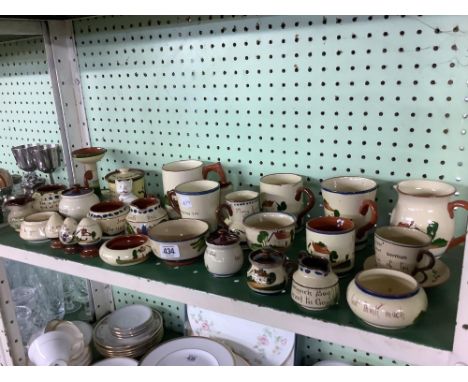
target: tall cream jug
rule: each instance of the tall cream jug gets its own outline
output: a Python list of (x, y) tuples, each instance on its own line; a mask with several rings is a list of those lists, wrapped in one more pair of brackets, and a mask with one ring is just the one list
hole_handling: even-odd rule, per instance
[(422, 180), (407, 180), (401, 182), (394, 186), (398, 194), (398, 201), (391, 214), (390, 225), (410, 227), (418, 229), (426, 233), (432, 238), (432, 242), (428, 249), (433, 253), (435, 257), (440, 257), (447, 249), (464, 242), (465, 235), (454, 238), (455, 227), (454, 216), (454, 210), (457, 206), (468, 210), (468, 201), (460, 200), (451, 201), (451, 197), (455, 194), (456, 190), (452, 185), (440, 181)]

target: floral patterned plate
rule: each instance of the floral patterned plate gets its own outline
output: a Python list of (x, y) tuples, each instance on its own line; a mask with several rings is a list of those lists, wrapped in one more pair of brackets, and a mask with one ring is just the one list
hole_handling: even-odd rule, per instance
[(188, 305), (187, 308), (187, 314), (193, 335), (209, 337), (228, 345), (233, 351), (241, 356), (251, 365), (266, 365), (270, 366), (281, 365), (288, 359), (294, 347), (295, 341), (295, 335), (294, 333), (267, 326), (243, 319), (218, 313)]

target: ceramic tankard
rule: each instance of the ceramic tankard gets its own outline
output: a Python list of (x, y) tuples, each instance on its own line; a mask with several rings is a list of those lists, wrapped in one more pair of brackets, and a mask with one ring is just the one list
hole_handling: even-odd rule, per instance
[[(214, 172), (218, 174), (220, 187), (220, 203), (224, 202), (224, 196), (228, 193), (232, 191), (232, 184), (228, 181), (223, 168), (220, 162), (205, 165), (202, 161), (189, 159), (191, 160), (182, 160), (168, 163), (163, 165), (162, 170), (162, 174), (164, 194), (167, 195), (168, 191), (174, 189), (180, 184), (198, 180), (206, 180), (210, 172)], [(169, 200), (166, 200), (164, 204), (171, 218), (177, 218), (181, 216), (177, 212), (173, 210), (172, 206)]]
[(193, 219), (198, 219), (206, 221), (210, 226), (210, 232), (214, 232), (217, 228), (217, 216), (216, 211), (219, 205), (220, 183), (208, 180), (198, 180), (180, 184), (173, 190), (168, 191), (167, 195), (173, 209), (184, 218)]
[[(277, 173), (263, 176), (260, 181), (260, 200), (262, 211), (269, 212), (286, 212), (295, 215), (297, 219), (297, 224), (298, 228), (302, 227), (302, 221), (304, 216), (313, 208), (315, 201), (313, 193), (309, 188), (303, 186), (303, 180), (301, 176), (295, 174), (285, 173)], [(306, 194), (307, 202), (304, 207), (302, 200), (302, 194)]]
[[(224, 203), (220, 205), (217, 211), (218, 222), (220, 226), (238, 235), (241, 243), (245, 243), (247, 239), (246, 238), (245, 228), (242, 220), (249, 215), (260, 211), (259, 199), (259, 193), (248, 190), (240, 190), (227, 194)], [(226, 219), (224, 213), (225, 211), (228, 216)]]
[(436, 258), (440, 257), (447, 249), (464, 242), (465, 235), (454, 238), (455, 227), (454, 216), (455, 208), (460, 207), (468, 211), (468, 201), (462, 200), (451, 201), (452, 196), (455, 194), (456, 190), (452, 185), (439, 181), (423, 180), (407, 180), (401, 182), (394, 186), (398, 194), (398, 201), (391, 214), (390, 224), (393, 225), (415, 228), (427, 234), (431, 237), (432, 241), (428, 248)]
[(343, 217), (353, 220), (356, 227), (356, 241), (355, 246), (357, 250), (363, 249), (367, 242), (368, 233), (374, 226), (377, 222), (378, 218), (377, 205), (375, 201), (377, 190), (377, 183), (373, 180), (361, 177), (351, 176), (345, 176), (326, 179), (321, 184), (323, 199), (324, 214), (328, 216)]

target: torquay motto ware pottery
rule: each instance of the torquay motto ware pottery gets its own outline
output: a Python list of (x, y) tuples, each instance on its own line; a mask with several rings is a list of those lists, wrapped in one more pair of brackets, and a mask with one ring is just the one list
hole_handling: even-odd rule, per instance
[(78, 245), (82, 247), (79, 254), (83, 257), (97, 257), (99, 254), (99, 244), (102, 238), (102, 231), (99, 224), (95, 221), (89, 218), (84, 217), (79, 223), (76, 229), (75, 234), (78, 241)]
[(36, 211), (33, 206), (33, 200), (31, 197), (23, 196), (7, 200), (4, 204), (4, 207), (9, 211), (8, 218), (8, 222), (10, 226), (19, 232), (20, 228), (22, 222), (26, 216), (30, 215)]
[(146, 198), (140, 198), (133, 201), (129, 204), (130, 211), (126, 217), (126, 231), (130, 234), (142, 234), (147, 235), (150, 228), (151, 228), (164, 221), (168, 220), (168, 215), (166, 211), (162, 206), (158, 198), (152, 197), (148, 197)]
[[(269, 212), (287, 212), (296, 216), (298, 228), (302, 226), (302, 218), (314, 207), (315, 199), (313, 193), (309, 188), (303, 186), (303, 180), (301, 176), (295, 174), (285, 173), (278, 173), (264, 176), (260, 179), (260, 200), (262, 211)], [(308, 201), (304, 207), (302, 200), (302, 194), (306, 195)]]
[(131, 193), (135, 195), (138, 199), (145, 196), (145, 186), (144, 171), (139, 169), (129, 168), (123, 168), (107, 174), (105, 177), (108, 183), (109, 188), (114, 197), (117, 197), (117, 192), (115, 183), (116, 179), (123, 180), (132, 180)]
[(377, 190), (377, 183), (373, 180), (360, 177), (345, 176), (326, 179), (321, 184), (321, 189), (323, 198), (324, 214), (327, 216), (344, 217), (353, 220), (356, 227), (356, 251), (365, 247), (369, 230), (373, 228), (377, 222), (378, 218), (377, 205), (375, 201)]
[(203, 255), (206, 248), (206, 244), (205, 240), (209, 232), (209, 224), (205, 221), (194, 219), (183, 219), (166, 221), (159, 224), (149, 230), (149, 236), (151, 240), (151, 246), (155, 255), (170, 265), (183, 265), (192, 263), (197, 258)]
[(52, 185), (46, 185), (38, 187), (33, 194), (32, 197), (34, 199), (33, 206), (35, 210), (42, 211), (59, 211), (59, 204), (62, 192), (66, 189), (66, 186), (58, 184), (54, 184)]
[(127, 235), (123, 236), (118, 236), (104, 243), (99, 250), (99, 255), (102, 260), (110, 265), (119, 266), (127, 266), (140, 263), (148, 259), (148, 256), (151, 251), (150, 241), (148, 237), (143, 235)]
[(468, 201), (462, 200), (450, 201), (457, 190), (451, 185), (440, 181), (422, 180), (407, 180), (399, 183), (395, 186), (398, 196), (398, 201), (391, 214), (390, 225), (410, 227), (418, 229), (426, 233), (431, 237), (432, 241), (429, 249), (436, 257), (440, 257), (447, 249), (464, 242), (465, 235), (454, 238), (455, 229), (454, 212), (458, 206), (468, 211)]
[(306, 225), (307, 252), (326, 258), (330, 261), (333, 271), (337, 274), (342, 274), (347, 272), (353, 268), (355, 260), (355, 225), (351, 220), (341, 217), (326, 216), (310, 219)]
[(337, 304), (339, 299), (339, 287), (338, 278), (332, 270), (328, 259), (314, 255), (308, 255), (305, 251), (300, 254), (298, 270), (293, 274), (293, 278), (291, 290), (291, 298), (302, 307), (309, 310), (323, 310), (328, 308), (333, 305)]
[(296, 218), (292, 215), (281, 212), (259, 212), (246, 217), (243, 221), (246, 231), (247, 242), (251, 250), (255, 250), (262, 247), (272, 247), (278, 250), (283, 251), (290, 247), (294, 239), (296, 223)]
[(97, 162), (101, 160), (104, 156), (107, 151), (105, 148), (97, 147), (87, 147), (79, 149), (72, 151), (72, 156), (75, 161), (83, 164), (85, 168), (84, 179), (84, 185), (88, 188), (92, 188), (97, 195), (100, 195), (100, 188), (98, 175), (97, 170)]
[(432, 241), (430, 236), (418, 230), (404, 227), (388, 226), (377, 228), (375, 232), (374, 246), (375, 250), (375, 257), (378, 267), (393, 269), (401, 271), (414, 276), (419, 272), (423, 277), (422, 282), (427, 281), (423, 278), (427, 277), (425, 272), (433, 268), (435, 264), (435, 259), (432, 253), (427, 250)]
[(106, 201), (100, 202), (90, 207), (88, 214), (88, 217), (98, 222), (102, 230), (103, 234), (111, 236), (121, 233), (125, 230), (126, 221), (126, 217), (130, 209), (125, 203), (115, 200)]
[(218, 224), (216, 211), (219, 205), (220, 197), (220, 187), (219, 182), (207, 180), (198, 180), (181, 184), (175, 187), (175, 189), (168, 191), (167, 195), (170, 203), (174, 210), (184, 218), (193, 219), (200, 219), (209, 223), (210, 227), (210, 232), (214, 232)]
[(207, 269), (214, 277), (226, 277), (234, 274), (240, 270), (243, 264), (243, 252), (240, 246), (240, 241), (238, 236), (224, 229), (220, 229), (209, 236), (206, 240), (207, 247), (204, 254), (204, 262)]
[(64, 221), (62, 217), (59, 213), (55, 212), (49, 217), (45, 229), (46, 237), (51, 239), (51, 248), (63, 248), (63, 244), (59, 241), (59, 233)]
[(54, 212), (37, 212), (29, 215), (25, 217), (21, 224), (20, 229), (20, 237), (24, 240), (31, 242), (42, 241), (47, 239), (46, 232), (46, 226), (50, 216), (54, 214)]
[(77, 245), (78, 240), (75, 235), (76, 229), (79, 223), (74, 219), (67, 216), (64, 220), (59, 232), (59, 238), (60, 242), (64, 245), (64, 251), (69, 254), (75, 254), (79, 252), (81, 248)]
[(59, 212), (63, 215), (67, 217), (71, 217), (77, 220), (79, 220), (87, 216), (89, 211), (90, 207), (98, 203), (99, 199), (92, 189), (88, 188), (80, 187), (79, 185), (75, 185), (75, 186), (64, 191), (63, 192), (59, 204)]
[(225, 202), (219, 206), (216, 212), (219, 225), (224, 228), (229, 230), (239, 236), (241, 244), (246, 242), (245, 228), (243, 222), (244, 218), (249, 215), (260, 211), (259, 196), (258, 192), (247, 190), (242, 190), (228, 193), (225, 198)]
[(226, 194), (232, 191), (232, 184), (228, 181), (223, 168), (220, 162), (205, 165), (202, 161), (190, 159), (188, 160), (181, 160), (168, 163), (163, 165), (162, 169), (162, 173), (164, 194), (166, 195), (165, 206), (171, 218), (172, 219), (180, 217), (180, 213), (174, 210), (168, 198), (168, 191), (175, 189), (180, 184), (198, 180), (207, 180), (209, 172), (214, 172), (219, 176), (220, 190), (220, 201), (223, 202)]
[(263, 294), (273, 294), (281, 292), (286, 287), (289, 277), (296, 266), (295, 264), (288, 260), (284, 254), (271, 248), (265, 247), (254, 251), (249, 254), (249, 260), (251, 265), (247, 273), (247, 285), (254, 291)]
[(367, 323), (373, 326), (385, 329), (394, 329), (403, 328), (412, 325), (422, 312), (426, 311), (427, 307), (427, 298), (424, 290), (413, 277), (402, 272), (388, 269), (377, 268), (360, 272), (356, 276), (349, 284), (347, 290), (347, 301), (353, 313)]

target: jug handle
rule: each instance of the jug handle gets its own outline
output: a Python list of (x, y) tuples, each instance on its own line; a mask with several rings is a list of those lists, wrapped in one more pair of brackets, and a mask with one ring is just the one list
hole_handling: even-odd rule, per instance
[(169, 190), (167, 193), (167, 196), (169, 203), (180, 216), (181, 214), (181, 213), (179, 205), (177, 200), (176, 199), (176, 193), (174, 189), (173, 190)]
[(369, 209), (371, 210), (371, 218), (369, 222), (357, 230), (356, 237), (357, 239), (361, 239), (365, 234), (369, 230), (374, 227), (377, 222), (378, 218), (377, 205), (375, 201), (369, 200), (364, 200), (361, 206), (359, 211), (362, 216), (366, 215)]
[[(461, 200), (457, 200), (448, 203), (448, 211), (451, 219), (455, 218), (454, 217), (454, 210), (456, 207), (460, 207), (466, 210), (468, 210), (468, 201)], [(464, 242), (465, 240), (465, 235), (467, 234), (464, 234), (460, 236), (452, 239), (449, 244), (447, 248), (451, 248), (460, 244)]]
[(315, 198), (313, 193), (311, 189), (306, 187), (301, 187), (296, 190), (295, 201), (299, 201), (303, 192), (306, 195), (307, 201), (306, 205), (302, 211), (298, 214), (297, 219), (296, 225), (299, 227), (302, 225), (302, 221), (304, 216), (312, 209), (315, 203)]
[(203, 179), (207, 179), (208, 173), (211, 172), (215, 172), (219, 175), (221, 188), (225, 187), (231, 183), (227, 181), (227, 179), (224, 170), (220, 162), (215, 163), (203, 166), (202, 171)]
[(222, 213), (223, 209), (226, 209), (228, 213), (229, 217), (233, 215), (233, 212), (231, 206), (226, 203), (222, 203), (216, 210), (216, 214), (218, 223), (221, 227), (228, 230), (229, 228), (227, 224), (225, 222)]

